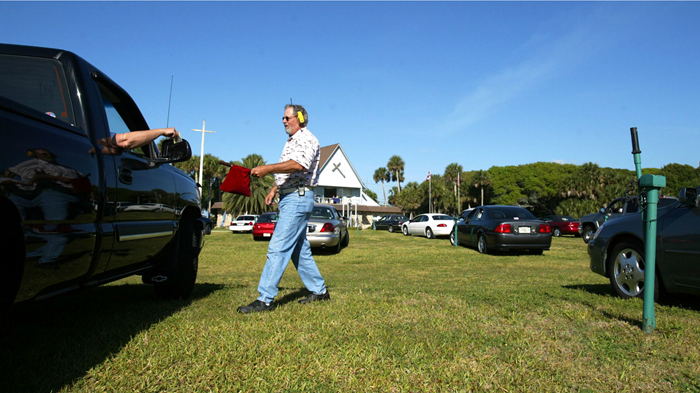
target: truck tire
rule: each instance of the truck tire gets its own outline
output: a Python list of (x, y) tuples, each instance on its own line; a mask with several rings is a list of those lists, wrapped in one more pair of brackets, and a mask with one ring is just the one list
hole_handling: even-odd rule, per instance
[(180, 225), (179, 233), (176, 246), (176, 252), (174, 257), (176, 260), (176, 267), (174, 277), (170, 277), (165, 281), (160, 283), (156, 282), (154, 285), (156, 293), (161, 297), (171, 299), (182, 299), (188, 297), (193, 290), (197, 275), (198, 267), (198, 249), (199, 239), (192, 223), (188, 221), (183, 221)]
[(582, 237), (584, 242), (587, 243), (593, 239), (593, 235), (595, 234), (595, 229), (592, 225), (588, 224), (585, 224), (582, 230)]

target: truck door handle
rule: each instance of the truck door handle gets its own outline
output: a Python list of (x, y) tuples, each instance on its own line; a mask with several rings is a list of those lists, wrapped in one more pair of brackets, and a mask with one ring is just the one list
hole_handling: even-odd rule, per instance
[(122, 166), (120, 166), (118, 170), (119, 174), (119, 181), (125, 184), (130, 185), (133, 183), (133, 174), (131, 170)]

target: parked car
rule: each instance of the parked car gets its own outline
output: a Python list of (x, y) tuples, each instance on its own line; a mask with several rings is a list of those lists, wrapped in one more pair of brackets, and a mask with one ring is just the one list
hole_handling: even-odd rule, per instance
[(267, 212), (269, 213), (264, 213), (258, 217), (258, 219), (254, 225), (252, 231), (254, 241), (255, 240), (262, 240), (271, 238), (275, 228), (278, 217), (278, 212)]
[(437, 236), (449, 236), (454, 226), (454, 218), (445, 214), (431, 213), (426, 214), (421, 214), (402, 224), (402, 231), (405, 236), (414, 235), (424, 236), (429, 239), (433, 239)]
[(333, 206), (320, 204), (316, 204), (313, 209), (307, 227), (307, 239), (312, 247), (320, 247), (324, 249), (329, 248), (336, 253), (340, 253), (341, 249), (349, 244), (349, 232), (344, 219)]
[[(636, 196), (629, 196), (615, 199), (605, 206), (601, 208), (599, 212), (585, 215), (580, 219), (579, 231), (585, 243), (589, 242), (596, 231), (605, 221), (613, 219), (632, 213), (639, 213), (639, 207)], [(660, 196), (659, 201), (659, 208), (674, 204), (678, 201), (676, 198)]]
[(203, 230), (204, 234), (209, 235), (210, 235), (212, 230), (214, 226), (213, 220), (207, 217), (203, 217), (199, 219), (201, 220), (203, 224)]
[(406, 216), (400, 215), (391, 214), (382, 217), (375, 222), (375, 230), (382, 230), (387, 229), (390, 233), (400, 229), (403, 223), (410, 220)]
[(232, 233), (241, 232), (252, 232), (253, 226), (257, 220), (259, 216), (257, 215), (241, 215), (231, 222), (229, 228)]
[[(536, 218), (532, 213), (521, 207), (515, 206), (489, 205), (477, 207), (459, 220), (456, 225), (457, 240), (459, 245), (476, 248), (479, 252), (485, 254), (492, 250), (506, 251), (513, 250), (526, 250), (533, 254), (541, 255), (544, 250), (550, 250), (552, 235), (549, 224)], [(451, 243), (455, 245), (455, 231), (452, 231), (450, 238)]]
[[(672, 204), (659, 204), (657, 212), (655, 299), (662, 293), (682, 293), (700, 295), (700, 265), (698, 255), (700, 255), (700, 200), (698, 196), (700, 187), (682, 189), (677, 200)], [(594, 272), (608, 278), (615, 293), (623, 298), (643, 297), (645, 270), (645, 253), (642, 214), (632, 214), (605, 222), (596, 232), (587, 247), (590, 260), (590, 269)]]
[(581, 236), (579, 232), (580, 221), (579, 220), (566, 215), (548, 215), (550, 216), (545, 216), (539, 219), (546, 222), (550, 225), (552, 232), (553, 236), (559, 237), (565, 234), (569, 235), (573, 235), (577, 237)]
[(191, 294), (196, 281), (199, 255), (204, 242), (199, 191), (194, 179), (170, 164), (189, 160), (192, 149), (187, 141), (164, 140), (160, 150), (154, 141), (133, 149), (122, 149), (111, 142), (117, 135), (150, 128), (137, 105), (126, 91), (100, 70), (76, 54), (58, 49), (0, 44), (0, 132), (3, 142), (0, 148), (0, 246), (2, 252), (2, 273), (0, 277), (0, 314), (17, 302), (42, 299), (76, 290), (89, 288), (139, 274), (144, 283), (153, 284), (157, 293), (166, 297), (185, 297)]

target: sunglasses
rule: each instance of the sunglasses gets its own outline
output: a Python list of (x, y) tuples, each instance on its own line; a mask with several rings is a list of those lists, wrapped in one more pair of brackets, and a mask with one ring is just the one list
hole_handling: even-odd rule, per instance
[(291, 120), (291, 119), (295, 119), (298, 117), (294, 117), (284, 116), (282, 117), (283, 121), (287, 121), (287, 122)]

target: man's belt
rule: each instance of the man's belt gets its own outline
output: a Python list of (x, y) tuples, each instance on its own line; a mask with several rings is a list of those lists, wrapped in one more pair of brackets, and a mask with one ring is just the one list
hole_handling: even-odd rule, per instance
[(307, 187), (302, 187), (298, 188), (296, 187), (291, 187), (289, 188), (283, 188), (278, 192), (282, 195), (285, 195), (293, 192), (297, 192), (300, 190), (309, 191), (313, 191), (313, 190)]

